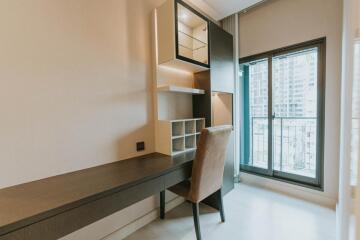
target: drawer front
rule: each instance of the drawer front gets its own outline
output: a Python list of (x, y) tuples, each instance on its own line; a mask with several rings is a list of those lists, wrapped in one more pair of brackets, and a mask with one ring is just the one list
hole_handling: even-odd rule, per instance
[(171, 172), (165, 176), (165, 188), (168, 188), (181, 182), (190, 178), (191, 177), (192, 169), (192, 165), (189, 164), (177, 170)]
[(58, 239), (92, 223), (112, 214), (133, 204), (157, 193), (164, 189), (164, 177), (159, 177), (139, 184), (110, 195), (98, 199), (78, 207), (41, 221), (28, 226), (6, 235), (0, 236), (0, 240), (37, 240), (41, 239), (52, 240)]

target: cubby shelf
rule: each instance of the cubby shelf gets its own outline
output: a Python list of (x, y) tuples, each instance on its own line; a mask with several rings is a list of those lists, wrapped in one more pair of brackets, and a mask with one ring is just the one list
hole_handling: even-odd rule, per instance
[(197, 145), (201, 131), (205, 126), (205, 118), (197, 118), (195, 119), (169, 120), (158, 120), (157, 136), (158, 135), (156, 144), (157, 152), (169, 155), (174, 155), (190, 151), (196, 150)]
[[(233, 100), (234, 88), (234, 40), (232, 35), (191, 7), (182, 0), (164, 0), (162, 5), (156, 8), (152, 15), (153, 25), (153, 70), (155, 82), (153, 86), (155, 131), (155, 151), (167, 155), (182, 157), (183, 153), (196, 150), (202, 137), (201, 132), (205, 127), (205, 121), (207, 127), (233, 124)], [(224, 191), (227, 192), (234, 187), (234, 134), (232, 134), (229, 143), (228, 152), (226, 158), (224, 177)], [(194, 119), (172, 120), (182, 118), (192, 118)]]
[(177, 86), (173, 85), (162, 85), (164, 86), (160, 86), (156, 89), (160, 92), (169, 92), (180, 93), (196, 95), (205, 94), (205, 91), (201, 89), (190, 88)]

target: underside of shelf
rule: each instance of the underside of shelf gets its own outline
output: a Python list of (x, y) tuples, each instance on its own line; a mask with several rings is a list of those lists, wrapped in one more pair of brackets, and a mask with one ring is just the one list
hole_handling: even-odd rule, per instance
[(182, 70), (193, 73), (209, 70), (209, 68), (205, 67), (192, 63), (178, 59), (174, 59), (166, 62), (161, 62), (159, 63), (160, 65), (168, 67), (177, 69)]
[(165, 86), (160, 86), (156, 89), (158, 89), (158, 91), (167, 92), (173, 92), (178, 93), (191, 94), (196, 95), (205, 94), (205, 91), (201, 89), (189, 88), (185, 87), (181, 87), (173, 85), (163, 85)]

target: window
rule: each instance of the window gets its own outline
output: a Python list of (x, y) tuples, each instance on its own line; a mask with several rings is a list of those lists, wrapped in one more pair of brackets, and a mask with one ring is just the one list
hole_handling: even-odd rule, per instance
[(242, 149), (241, 170), (283, 180), (320, 188), (322, 187), (323, 163), (323, 126), (324, 92), (323, 67), (325, 59), (325, 38), (246, 58), (240, 60), (240, 73), (242, 84), (243, 107), (242, 120)]

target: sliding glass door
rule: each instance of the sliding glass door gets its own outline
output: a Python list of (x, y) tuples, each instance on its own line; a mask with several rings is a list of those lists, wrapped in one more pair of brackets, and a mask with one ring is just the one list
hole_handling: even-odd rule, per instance
[(240, 73), (242, 84), (243, 105), (242, 138), (243, 142), (242, 149), (241, 170), (246, 171), (317, 187), (321, 187), (323, 144), (323, 87), (323, 50), (324, 40), (314, 42), (275, 51), (241, 60)]

